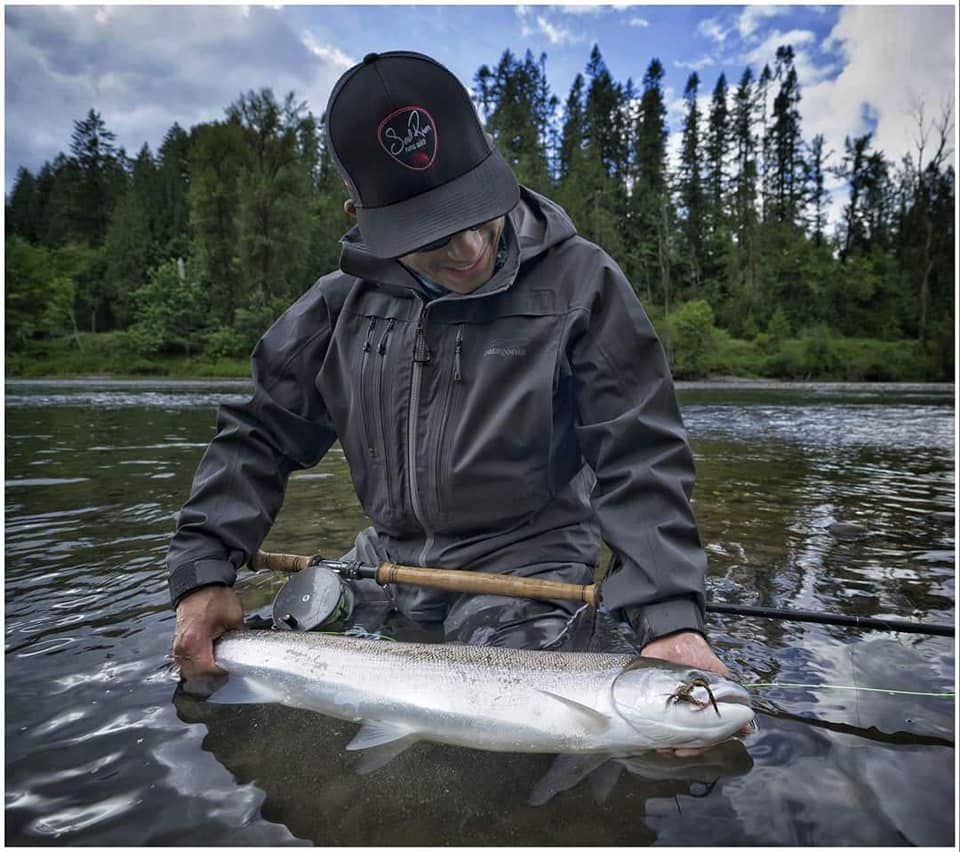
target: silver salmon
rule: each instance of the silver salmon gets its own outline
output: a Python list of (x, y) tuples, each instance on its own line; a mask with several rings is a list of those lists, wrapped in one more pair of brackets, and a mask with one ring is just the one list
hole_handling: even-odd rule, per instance
[(209, 699), (221, 703), (275, 702), (362, 724), (347, 750), (380, 749), (379, 766), (420, 739), (484, 750), (514, 752), (631, 754), (657, 748), (706, 747), (724, 741), (752, 722), (754, 715), (747, 690), (714, 674), (661, 661), (618, 654), (558, 652), (447, 644), (418, 644), (351, 638), (306, 632), (236, 631), (225, 634), (215, 645), (216, 663), (229, 673), (228, 682)]

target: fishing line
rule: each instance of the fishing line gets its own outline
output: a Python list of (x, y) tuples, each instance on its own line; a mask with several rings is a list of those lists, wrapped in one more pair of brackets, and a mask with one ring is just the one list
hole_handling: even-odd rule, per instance
[(773, 682), (769, 683), (751, 683), (742, 685), (748, 688), (793, 688), (816, 689), (833, 689), (865, 692), (884, 693), (892, 695), (899, 695), (944, 698), (955, 698), (955, 693), (951, 692), (940, 693), (932, 692), (922, 692), (877, 688), (832, 684), (813, 684), (786, 682)]

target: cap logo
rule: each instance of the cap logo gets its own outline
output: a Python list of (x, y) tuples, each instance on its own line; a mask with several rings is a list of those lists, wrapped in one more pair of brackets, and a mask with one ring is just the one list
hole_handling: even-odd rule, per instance
[(399, 164), (414, 171), (424, 171), (433, 164), (437, 151), (438, 143), (434, 119), (425, 109), (415, 106), (408, 106), (395, 111), (386, 117), (381, 123), (378, 130), (379, 142), (386, 152)]

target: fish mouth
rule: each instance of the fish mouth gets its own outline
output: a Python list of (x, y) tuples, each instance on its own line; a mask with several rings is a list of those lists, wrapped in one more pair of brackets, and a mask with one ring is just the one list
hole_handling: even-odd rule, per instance
[(719, 705), (728, 704), (744, 705), (748, 707), (752, 706), (751, 698), (749, 692), (743, 687), (731, 682), (724, 682), (711, 688), (714, 698)]

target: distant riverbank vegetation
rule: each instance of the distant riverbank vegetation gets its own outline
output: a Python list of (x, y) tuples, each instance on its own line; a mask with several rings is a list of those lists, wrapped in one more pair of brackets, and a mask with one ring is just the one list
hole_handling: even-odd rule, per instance
[[(698, 73), (687, 80), (679, 157), (670, 161), (662, 64), (653, 58), (640, 83), (614, 81), (596, 47), (562, 104), (546, 83), (546, 57), (503, 55), (494, 67), (481, 66), (472, 82), (478, 110), (521, 182), (559, 201), (571, 215), (581, 234), (603, 246), (622, 266), (663, 339), (678, 379), (736, 375), (774, 378), (911, 381), (952, 380), (954, 352), (955, 227), (951, 113), (933, 114), (918, 104), (914, 117), (914, 149), (896, 163), (874, 148), (871, 134), (845, 140), (844, 151), (828, 151), (823, 136), (803, 139), (800, 86), (791, 48), (784, 45), (758, 73), (747, 67), (736, 83), (719, 76), (708, 100), (701, 101)], [(351, 224), (341, 209), (345, 190), (325, 151), (322, 124), (292, 92), (280, 100), (269, 89), (241, 94), (220, 119), (185, 129), (174, 123), (155, 153), (145, 144), (133, 157), (121, 148), (95, 108), (76, 122), (69, 148), (35, 173), (21, 167), (6, 201), (6, 374), (28, 376), (84, 375), (247, 376), (247, 355), (264, 329), (318, 277), (337, 267), (339, 237)], [(828, 227), (829, 175), (843, 180), (846, 200), (835, 226)]]

